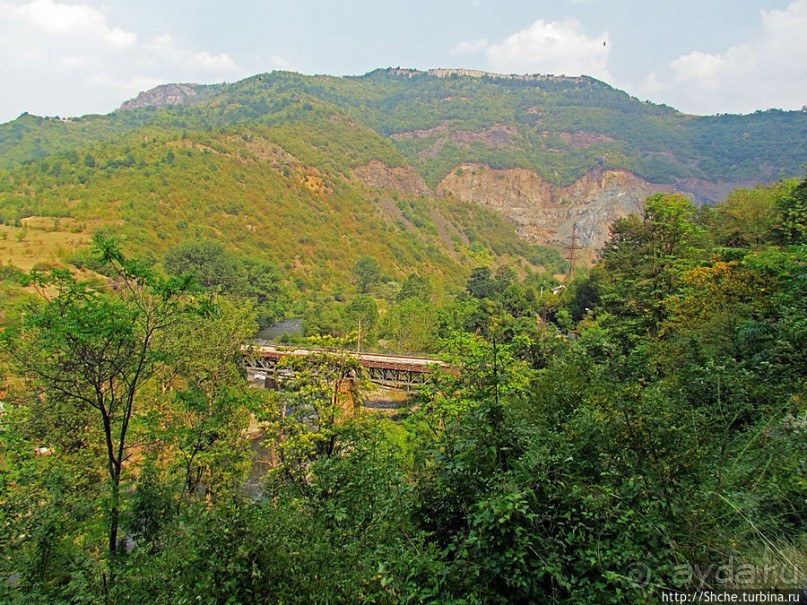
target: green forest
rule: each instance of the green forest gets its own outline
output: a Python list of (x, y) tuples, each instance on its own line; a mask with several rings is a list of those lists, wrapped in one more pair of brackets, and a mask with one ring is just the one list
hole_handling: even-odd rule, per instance
[[(99, 145), (148, 129), (157, 133), (206, 131), (260, 126), (286, 131), (286, 141), (279, 143), (294, 156), (302, 145), (309, 153), (297, 157), (309, 165), (326, 156), (337, 171), (344, 163), (374, 158), (394, 166), (408, 162), (432, 187), (461, 163), (481, 163), (498, 169), (519, 168), (534, 170), (552, 185), (568, 186), (594, 168), (628, 170), (651, 182), (683, 185), (694, 179), (734, 182), (767, 182), (800, 176), (807, 136), (807, 112), (772, 110), (746, 115), (695, 116), (640, 100), (595, 79), (552, 77), (518, 80), (491, 74), (484, 77), (457, 76), (439, 77), (421, 71), (398, 75), (394, 69), (380, 69), (358, 77), (306, 76), (286, 71), (257, 75), (235, 83), (209, 86), (193, 85), (194, 95), (181, 104), (163, 105), (157, 103), (100, 116), (85, 116), (68, 120), (24, 115), (0, 128), (0, 168), (9, 169), (59, 153)], [(336, 128), (342, 135), (356, 128), (379, 137), (373, 144), (343, 138), (340, 146), (334, 145), (332, 133)], [(327, 132), (332, 144), (322, 141)]]
[[(351, 174), (375, 159), (392, 168), (406, 163), (389, 141), (369, 129), (311, 109), (300, 119), (271, 125), (256, 123), (236, 128), (182, 131), (176, 122), (170, 130), (150, 125), (113, 141), (71, 149), (61, 140), (65, 149), (39, 159), (32, 159), (0, 173), (0, 224), (15, 229), (2, 237), (19, 238), (33, 258), (36, 239), (46, 231), (64, 236), (45, 263), (88, 267), (87, 246), (69, 244), (67, 240), (88, 240), (96, 230), (118, 239), (130, 255), (151, 255), (156, 261), (175, 246), (221, 241), (239, 264), (252, 263), (240, 279), (249, 281), (275, 279), (287, 294), (272, 302), (278, 309), (259, 318), (261, 325), (269, 325), (286, 311), (300, 315), (320, 289), (341, 298), (340, 290), (348, 286), (352, 268), (364, 256), (374, 257), (382, 265), (384, 281), (400, 284), (417, 266), (440, 282), (459, 286), (473, 265), (494, 260), (519, 265), (519, 271), (561, 273), (565, 264), (558, 251), (519, 240), (512, 225), (501, 216), (477, 205), (422, 192), (368, 186)], [(232, 288), (237, 280), (222, 276), (221, 288)]]
[[(117, 180), (141, 163), (156, 185), (185, 177), (201, 199), (220, 200), (215, 229), (241, 217), (251, 189), (234, 185), (259, 170), (248, 162), (231, 163), (232, 139), (211, 131), (209, 165), (189, 162), (204, 150), (148, 141), (109, 151), (86, 151), (58, 162), (40, 157), (4, 176), (5, 213), (28, 203), (42, 205), (8, 220), (69, 209), (71, 220), (90, 222), (93, 208), (106, 203), (122, 221), (98, 230), (89, 246), (57, 263), (41, 263), (29, 271), (0, 267), (0, 601), (20, 603), (656, 603), (667, 590), (691, 593), (704, 588), (799, 588), (807, 578), (807, 312), (807, 179), (736, 190), (720, 205), (698, 208), (680, 194), (650, 196), (642, 213), (617, 220), (593, 267), (578, 266), (563, 287), (538, 265), (565, 268), (560, 255), (503, 236), (490, 240), (464, 206), (440, 210), (457, 225), (453, 245), (425, 253), (410, 238), (445, 229), (426, 199), (406, 195), (390, 201), (401, 223), (389, 246), (337, 257), (328, 281), (325, 263), (288, 267), (246, 236), (238, 245), (224, 247), (202, 217), (215, 214), (201, 206), (185, 219), (192, 237), (179, 237), (168, 194), (142, 194), (153, 210), (93, 196), (136, 181)], [(428, 355), (445, 363), (392, 415), (362, 405), (372, 388), (356, 359), (343, 350), (356, 348)], [(303, 333), (286, 337), (288, 342), (316, 344), (322, 352), (281, 362), (277, 390), (251, 388), (242, 369), (243, 345), (263, 326), (291, 315), (302, 318)], [(304, 206), (320, 182), (294, 179), (298, 165), (276, 166), (271, 180)], [(363, 221), (362, 194), (334, 176), (338, 166), (313, 174), (351, 206), (350, 221)], [(237, 195), (204, 194), (205, 180), (172, 166), (223, 170)], [(267, 140), (284, 134), (267, 124)], [(82, 278), (66, 266), (93, 270)], [(301, 143), (296, 155), (318, 151)], [(51, 177), (65, 183), (48, 190)]]

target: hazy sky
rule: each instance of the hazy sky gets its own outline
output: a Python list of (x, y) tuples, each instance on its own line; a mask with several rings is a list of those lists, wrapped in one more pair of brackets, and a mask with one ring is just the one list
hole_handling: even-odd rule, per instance
[(139, 92), (165, 82), (210, 83), (235, 80), (261, 72), (284, 69), (310, 74), (356, 75), (381, 67), (397, 66), (414, 68), (461, 67), (504, 73), (588, 74), (644, 99), (669, 104), (685, 112), (701, 114), (748, 112), (767, 108), (798, 109), (807, 104), (807, 0), (398, 0), (390, 3), (377, 0), (217, 0), (0, 0), (0, 122), (10, 121), (25, 111), (40, 115), (70, 116), (109, 112)]

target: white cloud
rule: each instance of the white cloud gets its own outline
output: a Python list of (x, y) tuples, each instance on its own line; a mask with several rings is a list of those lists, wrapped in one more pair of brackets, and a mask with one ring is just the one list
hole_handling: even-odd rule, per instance
[(225, 53), (211, 54), (206, 51), (197, 51), (192, 54), (192, 61), (194, 65), (200, 68), (212, 71), (220, 72), (239, 73), (241, 69), (230, 56)]
[(454, 47), (456, 52), (484, 51), (488, 68), (493, 71), (507, 73), (529, 73), (577, 75), (588, 75), (608, 81), (611, 77), (608, 69), (609, 37), (608, 32), (592, 37), (585, 34), (580, 23), (572, 18), (567, 20), (548, 22), (541, 20), (536, 21), (527, 28), (511, 35), (498, 44), (488, 44), (484, 41), (463, 42)]
[(185, 70), (189, 74), (198, 74), (204, 78), (204, 73), (214, 73), (226, 77), (235, 74), (240, 74), (244, 71), (227, 53), (211, 54), (206, 51), (193, 51), (180, 47), (172, 36), (164, 34), (154, 37), (145, 44), (143, 48), (154, 62), (167, 66), (171, 66)]
[(672, 66), (676, 74), (677, 80), (697, 79), (702, 81), (709, 80), (714, 80), (726, 63), (726, 59), (721, 56), (695, 51), (687, 55), (682, 56), (672, 62)]
[(248, 74), (229, 54), (190, 47), (166, 35), (145, 38), (119, 24), (112, 23), (104, 12), (86, 3), (71, 3), (67, 0), (0, 0), (0, 79), (15, 84), (0, 93), (0, 122), (12, 119), (23, 111), (44, 115), (80, 115), (85, 113), (110, 111), (141, 91), (166, 82), (213, 82), (236, 79)]
[(0, 3), (0, 14), (4, 18), (43, 34), (62, 36), (68, 38), (95, 38), (114, 48), (130, 47), (136, 43), (137, 36), (120, 28), (109, 26), (105, 15), (96, 9), (84, 4), (68, 4), (58, 3), (51, 0), (34, 0), (24, 4)]
[(650, 95), (687, 112), (705, 114), (720, 112), (736, 112), (743, 113), (774, 107), (785, 109), (796, 109), (807, 104), (807, 42), (807, 0), (795, 0), (784, 10), (762, 11), (761, 16), (761, 29), (754, 38), (731, 47), (720, 53), (707, 53), (696, 50), (677, 58), (670, 63), (670, 75), (663, 86), (655, 73), (653, 80), (638, 88), (641, 94)]

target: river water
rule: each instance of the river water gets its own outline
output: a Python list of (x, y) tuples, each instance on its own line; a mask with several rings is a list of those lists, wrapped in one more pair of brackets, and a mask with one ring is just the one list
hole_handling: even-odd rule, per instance
[(259, 331), (255, 336), (256, 339), (271, 341), (277, 340), (284, 334), (288, 334), (290, 335), (302, 332), (302, 318), (294, 318), (282, 321), (270, 327), (265, 328)]

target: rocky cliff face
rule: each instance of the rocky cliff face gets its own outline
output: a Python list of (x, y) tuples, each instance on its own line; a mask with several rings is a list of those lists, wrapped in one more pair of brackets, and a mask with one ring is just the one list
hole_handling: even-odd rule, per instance
[(478, 204), (500, 212), (515, 223), (520, 236), (536, 243), (560, 247), (568, 245), (574, 228), (578, 246), (598, 249), (608, 238), (610, 224), (618, 218), (642, 211), (642, 201), (654, 192), (672, 192), (673, 186), (652, 184), (626, 171), (593, 171), (568, 187), (555, 187), (545, 182), (534, 172), (522, 169), (496, 170), (478, 164), (466, 164), (455, 169), (438, 184), (438, 193)]
[(195, 84), (168, 84), (158, 86), (148, 91), (142, 92), (135, 98), (124, 102), (119, 109), (119, 111), (124, 111), (153, 106), (158, 107), (168, 105), (179, 105), (189, 103), (197, 96), (201, 87)]
[(421, 177), (410, 168), (389, 168), (378, 161), (353, 171), (354, 178), (366, 185), (379, 190), (396, 191), (411, 195), (427, 196), (436, 195), (449, 196), (497, 211), (514, 223), (520, 236), (534, 243), (558, 247), (567, 247), (575, 230), (577, 246), (594, 250), (600, 248), (609, 236), (609, 228), (614, 220), (642, 210), (643, 201), (653, 193), (667, 193), (673, 191), (674, 186), (652, 184), (627, 171), (593, 171), (568, 187), (555, 187), (546, 182), (535, 172), (523, 169), (496, 170), (480, 164), (465, 164), (456, 168), (439, 183), (435, 192), (429, 189)]

